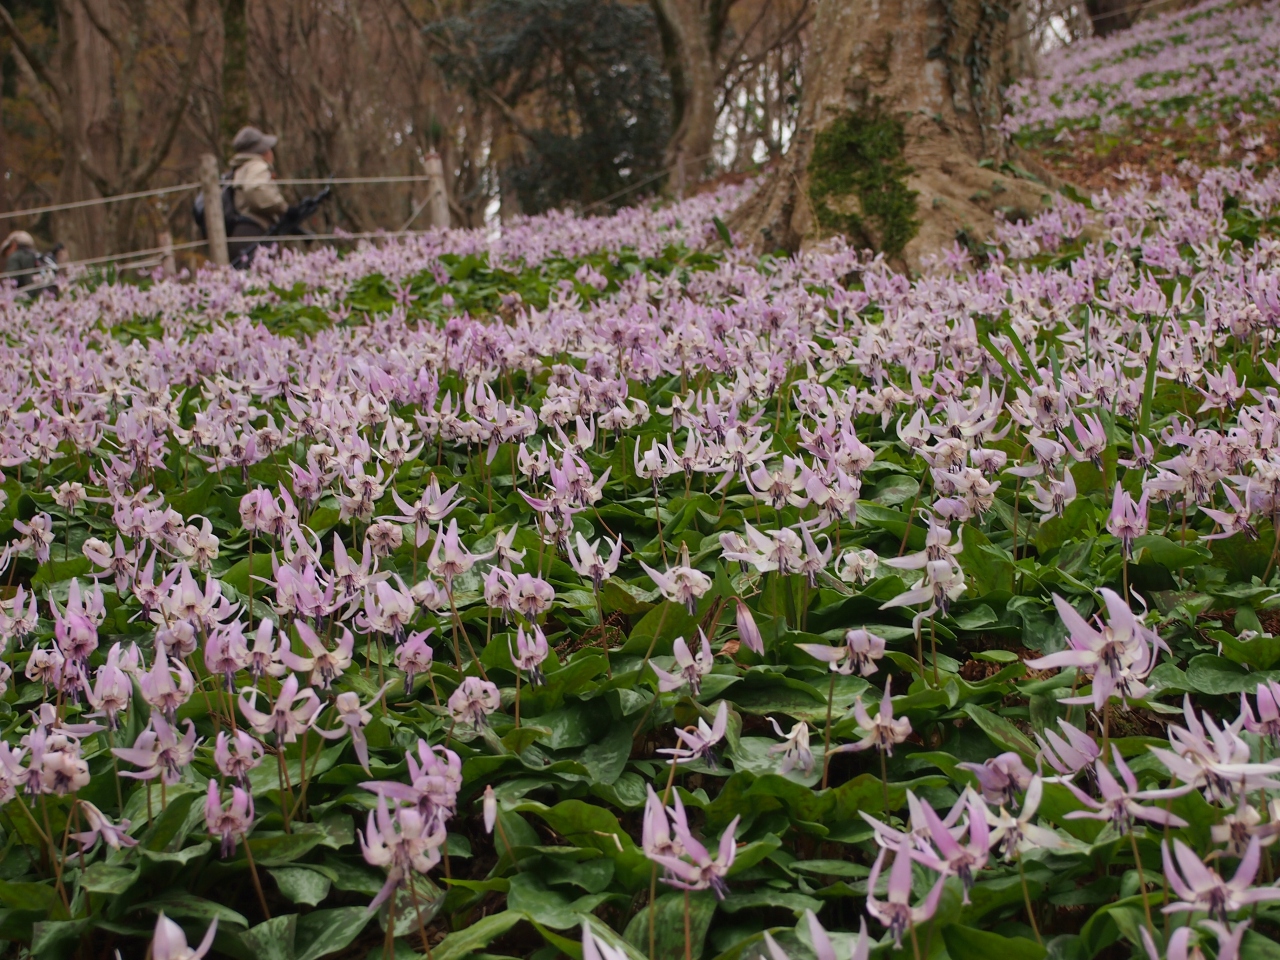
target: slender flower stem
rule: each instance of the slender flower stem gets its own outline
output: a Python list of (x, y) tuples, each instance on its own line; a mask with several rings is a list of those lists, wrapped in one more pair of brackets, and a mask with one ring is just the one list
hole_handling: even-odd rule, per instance
[(691, 916), (690, 901), (691, 896), (690, 891), (686, 889), (684, 893), (684, 928), (685, 960), (692, 960)]
[(1036, 920), (1027, 882), (1022, 857), (1020, 852), (1017, 856), (1017, 861), (1022, 890), (1028, 919), (1036, 938), (1037, 943), (1043, 945), (1043, 940)]
[(270, 921), (271, 917), (265, 897), (247, 834), (241, 834), (241, 840), (244, 846), (254, 888), (265, 919)]
[(278, 778), (281, 794), (281, 810), (284, 820), (284, 833), (291, 833), (290, 814), (293, 799), (292, 790), (287, 771), (283, 744), (278, 744), (276, 752), (278, 763)]
[(828, 787), (829, 777), (830, 742), (833, 708), (834, 689), (836, 673), (832, 669), (830, 676), (826, 721), (824, 733), (823, 775), (821, 787), (824, 791)]
[(432, 959), (432, 952), (423, 921), (421, 909), (416, 891), (416, 886), (415, 879), (411, 873), (409, 882), (411, 898), (415, 911), (420, 938), (428, 960)]
[(1145, 879), (1142, 862), (1139, 850), (1135, 831), (1132, 824), (1130, 824), (1129, 835), (1139, 882), (1139, 889), (1141, 894), (1146, 921), (1149, 932), (1154, 936), (1155, 931)]
[[(658, 871), (657, 863), (652, 865), (649, 898), (649, 958), (656, 957), (656, 895)], [(670, 770), (667, 782), (662, 795), (662, 803), (665, 808), (669, 800), (674, 781), (677, 765), (673, 759), (670, 765)]]
[(930, 631), (931, 653), (933, 664), (933, 681), (935, 689), (940, 687), (940, 683), (938, 671), (938, 659), (936, 637), (936, 629), (935, 618), (932, 614), (930, 617)]
[(886, 816), (890, 811), (890, 804), (888, 786), (886, 750), (880, 749), (879, 751), (882, 778), (882, 782), (884, 809)]
[(45, 828), (45, 835), (48, 845), (50, 862), (55, 876), (55, 887), (63, 902), (65, 908), (70, 909), (69, 900), (62, 879), (62, 867), (52, 840), (54, 832), (51, 826), (48, 812), (46, 795), (41, 794), (41, 807)]

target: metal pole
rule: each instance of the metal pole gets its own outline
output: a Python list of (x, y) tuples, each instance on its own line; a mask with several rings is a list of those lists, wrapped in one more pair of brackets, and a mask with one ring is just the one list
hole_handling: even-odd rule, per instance
[(450, 215), (442, 159), (438, 153), (432, 152), (424, 158), (425, 173), (428, 178), (427, 186), (428, 198), (428, 219), (431, 227), (446, 228), (450, 227)]
[(217, 159), (211, 154), (204, 154), (201, 158), (200, 172), (204, 199), (204, 215), (209, 257), (219, 266), (229, 266), (229, 259), (223, 207)]

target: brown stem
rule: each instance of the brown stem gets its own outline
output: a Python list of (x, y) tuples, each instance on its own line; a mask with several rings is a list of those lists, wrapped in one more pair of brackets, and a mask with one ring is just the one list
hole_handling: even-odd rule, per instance
[(271, 917), (267, 904), (247, 835), (242, 833), (241, 840), (244, 846), (254, 888), (265, 919), (270, 921)]

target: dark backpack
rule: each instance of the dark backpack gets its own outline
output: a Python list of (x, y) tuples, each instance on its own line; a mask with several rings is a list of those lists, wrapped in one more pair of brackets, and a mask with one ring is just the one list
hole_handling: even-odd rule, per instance
[[(225, 231), (227, 236), (231, 236), (235, 226), (243, 219), (236, 210), (235, 203), (235, 189), (231, 180), (224, 176), (220, 180)], [(205, 221), (205, 200), (203, 190), (195, 196), (192, 210), (193, 218), (202, 236), (207, 238), (207, 231)]]

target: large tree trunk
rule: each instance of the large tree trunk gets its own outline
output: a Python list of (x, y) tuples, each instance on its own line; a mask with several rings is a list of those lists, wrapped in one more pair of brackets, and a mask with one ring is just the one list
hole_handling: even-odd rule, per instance
[(917, 270), (926, 258), (966, 238), (982, 240), (991, 229), (996, 208), (1028, 213), (1038, 207), (1044, 186), (1001, 170), (1007, 147), (995, 128), (1001, 114), (999, 84), (1008, 75), (1012, 34), (1025, 28), (1009, 18), (1016, 0), (820, 0), (806, 66), (798, 131), (778, 169), (733, 220), (734, 232), (758, 249), (796, 251), (807, 241), (842, 232), (857, 246), (883, 251), (894, 262)]
[(714, 143), (718, 79), (717, 52), (724, 31), (725, 17), (732, 0), (651, 0), (658, 21), (668, 73), (672, 83), (675, 126), (664, 159), (677, 195), (684, 193), (686, 183), (697, 178), (702, 169), (707, 166)]
[[(62, 163), (57, 194), (59, 203), (98, 197), (101, 193), (76, 157), (77, 144), (90, 144), (99, 147), (100, 162), (110, 175), (115, 175), (118, 158), (113, 152), (100, 147), (117, 142), (117, 134), (111, 117), (111, 85), (101, 81), (112, 74), (112, 51), (108, 42), (92, 24), (86, 4), (58, 4), (59, 71), (67, 94), (61, 104)], [(85, 207), (56, 212), (53, 216), (54, 238), (63, 241), (72, 259), (97, 256), (110, 252), (116, 226), (111, 205)], [(108, 4), (93, 0), (95, 14), (104, 22), (110, 15)]]
[(238, 130), (248, 124), (250, 112), (248, 67), (248, 32), (246, 0), (222, 0), (223, 51), (221, 77), (221, 128), (224, 141), (223, 148), (230, 153), (230, 144)]

